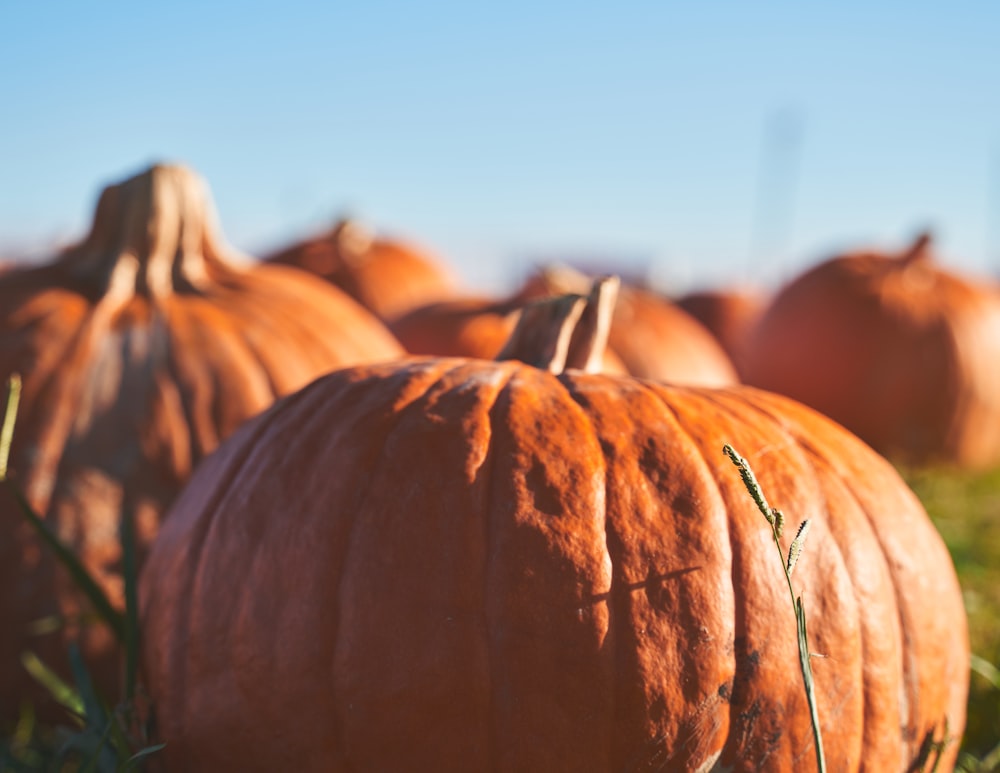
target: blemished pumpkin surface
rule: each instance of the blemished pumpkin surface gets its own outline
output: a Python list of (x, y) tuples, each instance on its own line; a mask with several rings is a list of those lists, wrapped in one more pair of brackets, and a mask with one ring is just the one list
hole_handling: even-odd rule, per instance
[[(928, 740), (962, 734), (970, 659), (962, 600), (949, 555), (921, 506), (890, 465), (839, 426), (794, 401), (750, 388), (698, 389), (575, 371), (554, 375), (518, 362), (416, 357), (405, 362), (358, 367), (325, 376), (245, 425), (200, 467), (160, 534), (142, 579), (143, 660), (164, 762), (169, 770), (218, 770), (785, 771), (814, 769), (811, 726), (798, 663), (795, 620), (770, 531), (721, 448), (728, 441), (752, 463), (770, 501), (792, 524), (809, 517), (813, 526), (793, 578), (806, 604), (819, 708), (830, 771), (905, 771)], [(941, 769), (950, 769), (958, 750), (947, 745)]]
[(317, 275), (341, 289), (382, 319), (390, 321), (415, 308), (452, 297), (456, 294), (457, 280), (451, 271), (438, 259), (423, 249), (402, 241), (377, 236), (357, 221), (344, 219), (331, 230), (287, 247), (266, 258), (267, 262), (291, 265)]
[(849, 254), (822, 263), (793, 281), (779, 293), (749, 339), (745, 379), (749, 383), (794, 397), (837, 420), (881, 452), (909, 463), (948, 462), (962, 467), (985, 468), (1000, 465), (1000, 296), (995, 287), (977, 284), (941, 269), (934, 261), (928, 237), (923, 236), (900, 254), (865, 252)]
[[(336, 367), (397, 357), (402, 348), (376, 319), (342, 293), (299, 271), (279, 266), (239, 266), (214, 233), (207, 190), (194, 172), (179, 166), (158, 166), (103, 191), (90, 236), (49, 264), (0, 276), (0, 379), (20, 372), (24, 385), (11, 458), (11, 475), (52, 529), (73, 548), (116, 604), (122, 601), (119, 530), (123, 510), (134, 514), (141, 558), (157, 530), (162, 514), (200, 459), (243, 422), (286, 394)], [(43, 695), (20, 665), (21, 652), (30, 649), (54, 667), (66, 660), (66, 642), (74, 636), (81, 607), (75, 588), (25, 521), (11, 497), (3, 495), (0, 506), (0, 725), (12, 720), (22, 699), (40, 700)], [(117, 667), (111, 654), (110, 634), (98, 624), (80, 632), (97, 680), (111, 700)], [(34, 621), (66, 617), (70, 625), (44, 637), (29, 632)]]

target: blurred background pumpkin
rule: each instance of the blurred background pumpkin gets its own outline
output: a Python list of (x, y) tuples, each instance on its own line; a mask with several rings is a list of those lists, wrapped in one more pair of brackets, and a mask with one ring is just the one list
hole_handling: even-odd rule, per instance
[(779, 292), (753, 332), (747, 349), (746, 382), (796, 398), (840, 422), (884, 454), (911, 463), (945, 462), (968, 467), (991, 467), (1000, 463), (1000, 293), (994, 285), (956, 275), (936, 263), (929, 234), (922, 234), (908, 247), (897, 253), (861, 251), (835, 257), (805, 272)]
[(383, 320), (390, 321), (414, 308), (456, 295), (457, 279), (438, 259), (410, 244), (381, 237), (358, 220), (342, 219), (330, 231), (287, 247), (265, 258), (269, 262), (295, 266), (321, 277), (340, 288)]
[[(89, 236), (45, 265), (19, 268), (0, 276), (0, 379), (19, 372), (23, 379), (23, 393), (10, 464), (11, 475), (52, 531), (74, 549), (116, 603), (121, 604), (119, 529), (124, 512), (134, 519), (140, 559), (156, 533), (164, 510), (184, 484), (197, 462), (249, 417), (318, 376), (337, 367), (399, 356), (403, 350), (378, 320), (342, 292), (301, 271), (278, 265), (253, 265), (222, 243), (216, 230), (207, 188), (198, 176), (183, 166), (158, 165), (102, 191)], [(0, 722), (11, 722), (21, 701), (30, 696), (46, 704), (19, 662), (22, 651), (33, 650), (51, 665), (65, 662), (66, 642), (80, 635), (101, 686), (112, 694), (118, 664), (106, 629), (84, 624), (89, 613), (70, 581), (25, 522), (12, 497), (0, 497), (0, 712)], [(57, 622), (55, 633), (37, 637), (29, 629), (43, 619)]]

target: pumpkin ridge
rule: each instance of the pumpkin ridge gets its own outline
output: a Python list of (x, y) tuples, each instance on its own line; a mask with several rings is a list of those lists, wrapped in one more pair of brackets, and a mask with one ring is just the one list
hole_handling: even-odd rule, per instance
[(223, 377), (233, 365), (238, 364), (240, 376), (239, 400), (247, 409), (239, 412), (240, 416), (256, 414), (273, 402), (280, 393), (273, 391), (273, 376), (265, 372), (260, 362), (243, 347), (242, 329), (231, 315), (218, 313), (217, 309), (201, 301), (186, 299), (186, 303), (170, 303), (169, 314), (172, 347), (168, 368), (187, 400), (193, 445), (197, 443), (193, 459), (199, 459), (218, 446), (222, 438), (233, 432), (238, 425), (227, 412), (238, 401), (234, 398), (226, 402), (227, 386)]
[[(611, 715), (617, 724), (619, 717), (619, 700), (618, 691), (620, 669), (617, 627), (621, 619), (617, 606), (617, 598), (622, 589), (620, 541), (610, 528), (608, 494), (610, 487), (611, 466), (608, 462), (603, 440), (582, 395), (577, 392), (575, 387), (581, 379), (595, 374), (573, 373), (573, 380), (567, 379), (565, 372), (558, 375), (557, 379), (563, 386), (572, 400), (579, 406), (593, 437), (595, 445), (601, 448), (604, 468), (604, 489), (602, 518), (604, 539), (604, 553), (611, 568), (611, 578), (606, 601), (608, 617), (607, 632), (603, 644), (612, 648), (608, 658), (614, 665), (612, 683), (615, 687), (611, 690)], [(615, 754), (613, 739), (607, 750), (607, 766), (610, 770)], [(618, 550), (612, 550), (612, 543), (619, 545)], [(614, 560), (617, 552), (619, 561)], [(606, 374), (602, 378), (610, 378)]]
[[(62, 397), (72, 386), (65, 377), (59, 374), (60, 365), (75, 356), (87, 323), (86, 314), (83, 322), (73, 335), (69, 336), (59, 356), (52, 358), (49, 368), (45, 371), (34, 370), (23, 375), (24, 380), (37, 379), (37, 387), (26, 384), (27, 389), (32, 389), (41, 396), (36, 402), (37, 406), (25, 406), (27, 411), (22, 407), (18, 423), (34, 422), (28, 411), (35, 411), (46, 417), (43, 430), (39, 434), (43, 436), (36, 444), (40, 448), (48, 447), (44, 437), (47, 433), (54, 433), (65, 437), (70, 430), (58, 430), (52, 425), (64, 424), (68, 427), (72, 422), (72, 411), (59, 411), (58, 406), (63, 404)], [(26, 496), (39, 511), (45, 511), (59, 461), (55, 459), (35, 466), (27, 478), (22, 478), (19, 483)], [(42, 484), (32, 482), (44, 468), (52, 470), (48, 476), (53, 480), (45, 490), (42, 498), (44, 507), (35, 493)], [(15, 351), (11, 359), (15, 364), (11, 371), (21, 368), (26, 354), (24, 346)], [(48, 403), (57, 407), (45, 410), (45, 398), (54, 393)], [(12, 473), (18, 475), (16, 456), (12, 463)], [(14, 440), (15, 446), (19, 445), (19, 438), (15, 432)]]
[[(865, 664), (870, 648), (870, 637), (874, 632), (862, 623), (863, 615), (862, 601), (844, 550), (838, 537), (838, 531), (831, 526), (832, 521), (829, 497), (824, 489), (819, 471), (820, 465), (826, 470), (831, 481), (835, 482), (854, 505), (855, 510), (864, 523), (867, 538), (877, 545), (879, 550), (865, 552), (871, 561), (871, 553), (875, 552), (875, 560), (881, 560), (885, 576), (893, 583), (893, 606), (900, 630), (900, 641), (903, 641), (902, 623), (897, 585), (884, 554), (882, 545), (871, 523), (871, 518), (846, 479), (833, 468), (826, 457), (807, 439), (793, 432), (786, 418), (777, 415), (754, 401), (751, 394), (740, 395), (741, 405), (751, 409), (771, 423), (776, 430), (788, 438), (787, 451), (799, 458), (812, 473), (813, 491), (812, 499), (821, 501), (823, 506), (820, 512), (825, 539), (822, 545), (826, 550), (832, 546), (836, 551), (836, 564), (847, 577), (856, 608), (860, 650), (858, 663)], [(870, 741), (873, 729), (869, 720), (872, 705), (871, 692), (876, 686), (869, 683), (869, 678), (862, 667), (860, 676), (861, 690), (861, 749), (873, 750), (879, 746)], [(714, 393), (705, 398), (737, 419), (737, 413)], [(821, 707), (821, 716), (841, 715), (831, 706)], [(790, 512), (786, 514), (798, 523), (804, 515)], [(836, 653), (822, 653), (836, 661)], [(812, 754), (810, 745), (801, 753)], [(726, 390), (729, 395), (736, 397), (734, 392)], [(846, 695), (841, 704), (851, 697)], [(903, 682), (901, 673), (897, 682)]]
[[(776, 431), (785, 436), (789, 441), (785, 446), (787, 452), (796, 456), (810, 469), (815, 486), (813, 499), (822, 501), (821, 521), (826, 539), (822, 544), (827, 549), (832, 545), (836, 550), (837, 564), (846, 575), (857, 613), (861, 664), (867, 663), (866, 656), (870, 648), (869, 636), (873, 633), (862, 622), (862, 602), (851, 570), (837, 536), (837, 531), (830, 526), (831, 516), (830, 501), (822, 485), (817, 460), (827, 471), (830, 479), (836, 483), (851, 501), (864, 523), (868, 537), (880, 550), (866, 551), (866, 555), (876, 553), (876, 560), (880, 559), (893, 589), (893, 606), (900, 631), (900, 641), (904, 642), (904, 628), (901, 616), (898, 583), (885, 557), (884, 547), (871, 523), (871, 516), (857, 496), (845, 477), (829, 464), (829, 460), (807, 438), (794, 432), (786, 417), (779, 416), (753, 400), (756, 389), (750, 388), (738, 393), (733, 390), (723, 390), (727, 395), (740, 400), (740, 405), (750, 409), (768, 421)], [(877, 749), (877, 744), (868, 743), (873, 731), (869, 719), (872, 702), (870, 691), (877, 686), (871, 685), (862, 665), (860, 677), (862, 710), (861, 717), (862, 750)], [(739, 416), (726, 401), (713, 393), (704, 397), (737, 420)], [(821, 706), (821, 718), (831, 716), (835, 707)], [(787, 513), (797, 522), (801, 514)], [(901, 673), (895, 681), (901, 685), (904, 681)], [(831, 653), (822, 653), (836, 660), (838, 655)], [(905, 691), (900, 691), (900, 698), (905, 699)], [(844, 695), (842, 703), (849, 699), (850, 695)], [(811, 751), (811, 745), (803, 753)]]
[[(222, 503), (229, 498), (246, 473), (246, 469), (255, 452), (266, 445), (270, 435), (303, 412), (315, 413), (315, 403), (332, 397), (320, 388), (307, 387), (278, 401), (274, 407), (281, 405), (285, 409), (280, 411), (268, 409), (243, 424), (224, 447), (236, 449), (230, 457), (219, 459), (223, 467), (222, 483), (207, 501), (191, 510), (191, 516), (196, 516), (193, 527), (185, 523), (187, 513), (179, 511), (176, 518), (167, 520), (158, 542), (170, 543), (176, 530), (187, 547), (183, 558), (194, 567), (181, 594), (186, 598), (196, 596), (198, 586), (206, 583), (204, 556), (219, 525), (217, 517)], [(188, 675), (183, 666), (183, 655), (174, 648), (169, 668), (172, 675), (169, 687), (171, 706), (184, 705), (187, 700), (185, 682)], [(192, 628), (191, 621), (200, 611), (195, 604), (186, 603), (172, 605), (174, 616), (183, 622), (175, 626), (185, 637)], [(142, 610), (146, 615), (160, 600), (153, 589), (148, 597), (143, 597)], [(181, 728), (179, 735), (197, 736), (204, 728)], [(208, 456), (204, 467), (211, 466), (217, 455)], [(164, 634), (160, 632), (152, 639), (163, 638)], [(275, 417), (281, 418), (281, 425), (276, 425)], [(233, 600), (240, 601), (238, 594)]]
[[(421, 358), (415, 362), (424, 367), (425, 372), (408, 380), (394, 390), (391, 415), (379, 425), (381, 441), (371, 457), (367, 460), (366, 467), (372, 471), (369, 482), (350, 510), (352, 514), (344, 539), (344, 556), (350, 556), (355, 540), (355, 534), (360, 518), (375, 490), (371, 483), (376, 471), (389, 463), (386, 452), (390, 440), (404, 418), (408, 418), (407, 409), (419, 402), (451, 375), (468, 366), (468, 361), (454, 358)], [(332, 630), (333, 649), (330, 659), (331, 673), (335, 691), (337, 667), (341, 643), (340, 634), (343, 611), (347, 605), (343, 599), (345, 591), (345, 577), (349, 569), (347, 559), (339, 561), (339, 574), (335, 583), (336, 604), (332, 614), (333, 621)], [(346, 740), (350, 731), (344, 727), (344, 696), (335, 696), (332, 734), (336, 740), (336, 749), (345, 770), (350, 771), (355, 769)], [(407, 394), (406, 387), (422, 376), (424, 382)], [(412, 367), (406, 367), (405, 372), (412, 375), (415, 371)], [(289, 416), (288, 423), (293, 424), (295, 419)], [(441, 390), (444, 396), (450, 390)], [(318, 380), (326, 381), (330, 376)]]
[[(187, 347), (178, 344), (184, 340), (204, 343), (204, 337), (197, 324), (191, 324), (190, 319), (193, 315), (189, 307), (175, 305), (168, 312), (169, 353), (164, 366), (165, 371), (181, 398), (179, 402), (188, 429), (189, 457), (192, 461), (203, 458), (209, 448), (218, 447), (220, 440), (216, 427), (220, 426), (210, 416), (211, 411), (210, 400), (207, 395), (216, 393), (218, 378), (212, 374), (210, 368), (203, 366), (199, 368), (199, 357), (186, 357)], [(211, 381), (212, 389), (199, 390), (195, 384), (199, 382)], [(213, 334), (212, 343), (216, 342)]]
[[(283, 393), (273, 375), (288, 369), (288, 353), (293, 351), (309, 357), (317, 345), (323, 349), (329, 349), (331, 345), (329, 336), (324, 336), (305, 325), (299, 325), (300, 317), (285, 313), (284, 304), (269, 303), (256, 295), (240, 303), (226, 294), (226, 298), (221, 296), (217, 300), (219, 307), (225, 310), (233, 323), (234, 340), (238, 340), (243, 346), (248, 356), (257, 366), (266, 379), (272, 396)], [(251, 321), (260, 335), (265, 332), (271, 341), (295, 341), (296, 346), (281, 345), (282, 357), (286, 358), (284, 369), (265, 368), (267, 346), (260, 346), (251, 340), (249, 326)], [(308, 348), (308, 353), (302, 350)], [(347, 333), (349, 329), (341, 332)]]
[[(900, 663), (902, 671), (899, 676), (900, 685), (906, 685), (907, 689), (900, 689), (899, 694), (902, 741), (909, 744), (907, 758), (913, 759), (917, 750), (912, 739), (906, 731), (915, 727), (920, 703), (919, 674), (913, 669), (913, 655), (915, 648), (907, 621), (908, 615), (902, 602), (903, 596), (897, 576), (890, 568), (889, 575), (897, 612), (895, 622), (900, 634), (902, 649)], [(848, 494), (871, 524), (872, 517), (863, 505), (852, 486), (843, 481)], [(876, 529), (872, 528), (876, 541), (882, 551), (881, 555), (885, 556), (888, 551)], [(813, 452), (822, 459), (821, 454), (813, 448)]]
[[(233, 437), (234, 444), (241, 433), (245, 438), (239, 445), (236, 453), (226, 461), (226, 473), (219, 479), (223, 482), (213, 491), (210, 499), (201, 510), (202, 517), (197, 519), (190, 533), (188, 541), (189, 548), (188, 559), (194, 568), (187, 585), (187, 596), (192, 598), (194, 589), (202, 583), (205, 550), (209, 537), (215, 526), (219, 504), (228, 496), (241, 471), (274, 420), (276, 412), (268, 410), (247, 422)], [(173, 675), (171, 690), (176, 694), (184, 695), (187, 670), (183, 667), (182, 653), (174, 650), (170, 671)], [(195, 604), (184, 604), (183, 629), (189, 632), (192, 628), (191, 622), (197, 611)], [(304, 397), (306, 389), (287, 398), (290, 403), (300, 402)], [(169, 520), (160, 533), (162, 539), (167, 538), (172, 525)], [(148, 614), (149, 602), (141, 605)], [(154, 591), (152, 602), (155, 606), (157, 599)]]
[[(916, 648), (910, 628), (907, 624), (909, 616), (902, 601), (903, 597), (899, 580), (894, 572), (889, 571), (897, 613), (895, 621), (900, 633), (902, 648), (900, 662), (902, 669), (899, 679), (901, 685), (906, 685), (907, 689), (901, 689), (899, 693), (901, 708), (901, 719), (905, 716), (905, 721), (900, 728), (903, 732), (902, 740), (909, 744), (908, 757), (912, 759), (916, 753), (920, 738), (914, 744), (914, 737), (910, 737), (907, 731), (915, 728), (919, 716), (920, 694), (920, 685), (919, 674), (914, 668), (914, 652)], [(858, 498), (854, 489), (845, 480), (845, 488), (850, 496), (871, 523), (871, 516)], [(884, 556), (889, 552), (875, 528), (872, 529)]]
[[(494, 443), (497, 434), (494, 422), (497, 405), (501, 397), (507, 390), (518, 369), (524, 365), (516, 361), (496, 362), (498, 367), (506, 367), (507, 373), (503, 385), (497, 390), (492, 403), (486, 412), (487, 424), (490, 433), (485, 454), (476, 476), (485, 470), (489, 476), (483, 487), (485, 500), (483, 526), (483, 537), (485, 562), (483, 569), (483, 599), (489, 599), (491, 568), (493, 554), (490, 537), (493, 508), (496, 455)], [(499, 747), (498, 728), (493, 718), (497, 715), (496, 704), (495, 674), (498, 670), (494, 644), (495, 633), (491, 625), (487, 607), (484, 602), (481, 614), (482, 623), (487, 643), (487, 649), (489, 660), (489, 724), (487, 758), (490, 762), (492, 773), (500, 773), (496, 751)]]
[[(301, 297), (303, 290), (301, 286), (287, 288), (286, 275), (298, 270), (269, 264), (257, 264), (252, 274), (245, 274), (241, 279), (244, 285), (265, 286), (269, 292), (254, 293), (242, 306), (234, 302), (232, 312), (241, 318), (255, 321), (259, 318), (266, 318), (271, 324), (275, 339), (280, 340), (292, 337), (310, 345), (309, 354), (316, 350), (339, 352), (345, 365), (356, 360), (360, 362), (359, 352), (365, 351), (375, 333), (375, 329), (358, 330), (356, 324), (344, 324), (339, 318), (349, 314), (353, 323), (362, 318), (367, 323), (366, 328), (372, 328), (377, 322), (376, 317), (353, 298), (335, 286), (323, 285), (324, 295), (337, 294), (339, 301), (338, 311), (334, 311), (325, 303), (321, 306), (326, 313), (325, 323), (329, 325), (329, 329), (323, 329), (314, 324), (306, 324), (299, 314), (292, 313), (294, 307), (283, 301), (288, 297)], [(378, 325), (380, 337), (397, 349), (399, 356), (405, 352), (390, 332)], [(229, 308), (228, 298), (220, 298), (219, 302), (225, 308)], [(335, 329), (339, 332), (336, 337), (330, 337), (329, 332)]]
[[(899, 732), (901, 743), (906, 745), (907, 759), (915, 759), (927, 733), (936, 733), (941, 729), (937, 717), (933, 718), (933, 725), (928, 725), (932, 718), (923, 716), (921, 686), (923, 675), (920, 670), (918, 657), (927, 647), (926, 641), (932, 634), (925, 635), (923, 643), (913, 635), (913, 627), (909, 624), (913, 616), (910, 607), (925, 603), (922, 599), (909, 606), (904, 602), (907, 598), (902, 586), (902, 579), (890, 569), (889, 575), (898, 612), (897, 621), (899, 625), (901, 646), (900, 663), (902, 672), (899, 679), (901, 711)], [(795, 421), (793, 436), (800, 445), (814, 449), (816, 455), (844, 484), (848, 494), (868, 520), (886, 565), (901, 563), (897, 556), (906, 549), (895, 543), (887, 542), (876, 525), (875, 519), (851, 483), (852, 478), (840, 472), (830, 456), (813, 443), (799, 423)], [(926, 547), (943, 554), (950, 566), (950, 559), (936, 530), (928, 524), (932, 531)], [(767, 396), (773, 399), (773, 395), (753, 390), (758, 398)], [(963, 712), (965, 703), (963, 698), (958, 710)], [(964, 613), (961, 618), (964, 631)], [(941, 679), (937, 676), (932, 682)]]
[[(55, 366), (42, 384), (42, 388), (54, 386), (55, 391), (50, 404), (55, 404), (55, 409), (45, 411), (46, 418), (42, 430), (36, 433), (35, 448), (58, 448), (58, 455), (47, 459), (44, 465), (31, 465), (30, 472), (21, 484), (33, 506), (43, 515), (47, 513), (66, 451), (66, 445), (73, 432), (73, 426), (79, 417), (89, 369), (72, 368), (73, 378), (67, 378), (64, 371), (66, 362), (86, 362), (90, 357), (94, 339), (100, 334), (94, 327), (102, 323), (107, 327), (106, 320), (100, 320), (91, 312), (84, 319), (78, 330), (67, 345), (62, 358), (53, 362)], [(59, 376), (60, 383), (52, 384), (51, 378)], [(38, 400), (39, 407), (44, 406), (44, 400)]]
[[(829, 464), (828, 460), (808, 441), (797, 439), (797, 444), (802, 456), (814, 473), (815, 477), (819, 478), (818, 469), (821, 464), (845, 492), (865, 523), (868, 531), (867, 536), (879, 547), (879, 551), (869, 551), (868, 556), (875, 552), (876, 560), (880, 559), (886, 574), (892, 580), (894, 617), (898, 625), (900, 642), (905, 645), (905, 633), (900, 608), (898, 588), (881, 548), (881, 543), (871, 526), (870, 518), (851, 487)], [(841, 545), (835, 530), (829, 529), (830, 542), (838, 552), (840, 561), (851, 578), (850, 584), (858, 609), (858, 629), (860, 633), (860, 663), (867, 663), (871, 645), (869, 638), (873, 633), (863, 623), (863, 604), (847, 563), (844, 549)], [(870, 684), (870, 677), (862, 666), (861, 673), (862, 726), (862, 749), (877, 749), (877, 740), (871, 739), (875, 730), (870, 722), (873, 706), (872, 693), (877, 687)], [(824, 496), (824, 517), (829, 517), (829, 502)], [(906, 703), (904, 690), (899, 692), (899, 703)], [(902, 672), (898, 676), (900, 684), (904, 681)], [(900, 666), (903, 667), (904, 658), (900, 657)]]
[[(746, 670), (749, 658), (740, 658), (737, 642), (746, 637), (746, 602), (741, 600), (737, 583), (738, 568), (743, 562), (742, 554), (735, 542), (728, 513), (731, 505), (716, 475), (708, 474), (703, 478), (715, 491), (727, 514), (721, 521), (725, 524), (730, 557), (729, 580), (733, 602), (733, 622), (732, 631), (733, 643), (732, 666), (727, 670), (732, 673), (729, 696), (725, 701), (727, 705), (727, 723), (725, 739), (721, 748), (717, 751), (715, 765), (720, 767), (720, 762), (735, 745), (742, 742), (735, 731), (739, 724), (734, 721), (734, 713), (737, 709), (737, 686), (740, 682), (741, 671)], [(695, 437), (695, 433), (688, 427), (660, 389), (678, 393), (694, 394), (702, 398), (716, 390), (709, 388), (694, 388), (680, 385), (654, 384), (642, 379), (634, 379), (636, 386), (649, 394), (663, 406), (665, 412), (672, 417), (675, 426), (692, 448), (702, 450), (703, 444)]]

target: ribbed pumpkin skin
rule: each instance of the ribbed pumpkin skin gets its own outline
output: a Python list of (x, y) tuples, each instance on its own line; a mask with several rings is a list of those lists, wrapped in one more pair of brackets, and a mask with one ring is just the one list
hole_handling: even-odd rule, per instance
[(942, 271), (926, 255), (908, 259), (878, 253), (860, 253), (832, 259), (803, 274), (778, 294), (748, 343), (746, 382), (794, 397), (835, 419), (883, 453), (913, 462), (943, 461), (969, 467), (988, 467), (1000, 463), (1000, 293)]
[[(123, 508), (134, 512), (141, 558), (155, 534), (162, 514), (200, 460), (243, 422), (282, 396), (337, 367), (399, 356), (401, 348), (379, 321), (342, 293), (301, 272), (277, 265), (236, 268), (221, 261), (210, 238), (195, 248), (201, 213), (186, 212), (173, 226), (165, 224), (179, 199), (188, 207), (198, 185), (189, 171), (165, 166), (108, 189), (101, 201), (105, 216), (118, 196), (133, 202), (131, 213), (152, 201), (147, 251), (145, 220), (124, 225), (115, 218), (101, 219), (88, 240), (50, 265), (0, 276), (0, 379), (20, 372), (24, 384), (11, 461), (11, 475), (52, 529), (71, 545), (115, 602), (122, 603), (119, 528)], [(0, 497), (0, 708), (0, 726), (14, 718), (22, 698), (45, 699), (19, 663), (20, 653), (30, 648), (55, 667), (66, 660), (66, 638), (75, 635), (74, 624), (60, 634), (38, 637), (25, 632), (28, 624), (51, 615), (78, 615), (81, 603), (73, 585), (28, 526), (10, 496)], [(83, 646), (102, 690), (112, 690), (118, 665), (110, 650), (110, 635), (101, 625), (85, 629)], [(155, 261), (180, 255), (199, 261), (194, 288), (178, 266), (154, 292)], [(120, 268), (134, 259), (140, 270), (132, 280)]]
[[(728, 441), (752, 461), (772, 504), (814, 524), (794, 578), (805, 599), (812, 651), (830, 656), (813, 660), (830, 771), (904, 771), (925, 738), (963, 729), (969, 654), (961, 595), (947, 552), (918, 502), (889, 465), (837, 425), (784, 398), (749, 389), (697, 390), (570, 371), (557, 377), (515, 362), (415, 359), (407, 363), (349, 369), (326, 376), (243, 427), (199, 469), (161, 533), (142, 578), (144, 663), (165, 761), (170, 770), (489, 770), (512, 771), (647, 770), (809, 770), (813, 741), (797, 658), (794, 617), (770, 533), (721, 448)], [(956, 743), (946, 748), (943, 770), (955, 761)]]
[(414, 308), (454, 296), (456, 281), (450, 272), (434, 258), (412, 246), (396, 240), (375, 237), (359, 254), (347, 254), (341, 245), (336, 228), (331, 231), (292, 245), (266, 258), (270, 262), (291, 265), (323, 278), (344, 291), (383, 320), (390, 321)]

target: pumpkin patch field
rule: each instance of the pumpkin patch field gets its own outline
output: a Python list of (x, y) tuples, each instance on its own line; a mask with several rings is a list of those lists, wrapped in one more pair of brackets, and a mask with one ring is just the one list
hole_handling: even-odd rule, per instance
[[(0, 438), (0, 770), (329, 771), (982, 771), (1000, 768), (1000, 439), (993, 334), (1000, 316), (995, 290), (959, 279), (932, 265), (927, 236), (897, 255), (855, 253), (827, 262), (773, 294), (704, 296), (744, 309), (724, 316), (726, 340), (653, 289), (561, 266), (540, 268), (513, 295), (465, 292), (439, 260), (349, 222), (257, 262), (224, 244), (205, 182), (186, 166), (159, 164), (103, 189), (87, 237), (39, 265), (16, 267), (0, 276), (0, 378), (10, 385)], [(827, 362), (859, 339), (858, 318), (870, 335), (854, 360)]]

